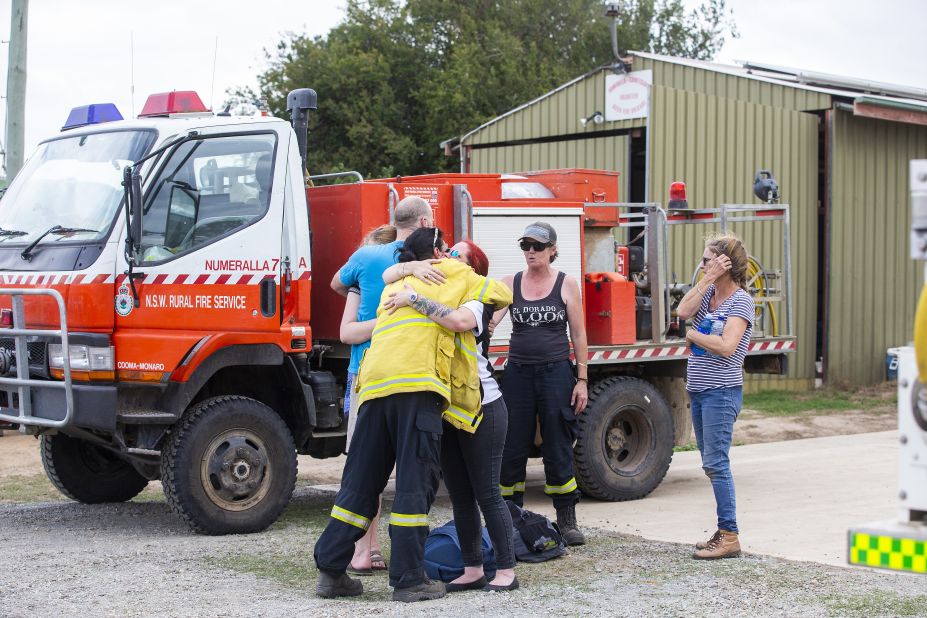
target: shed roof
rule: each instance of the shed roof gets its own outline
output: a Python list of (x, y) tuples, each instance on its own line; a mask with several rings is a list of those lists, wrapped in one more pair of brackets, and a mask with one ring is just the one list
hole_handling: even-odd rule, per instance
[[(706, 70), (797, 89), (824, 94), (854, 105), (856, 113), (860, 115), (874, 115), (867, 111), (873, 106), (903, 111), (902, 115), (890, 119), (927, 125), (927, 89), (854, 78), (748, 61), (739, 61), (739, 66), (644, 52), (632, 51), (629, 55), (652, 60)], [(446, 150), (453, 142), (464, 142), (467, 138), (500, 121), (535, 105), (595, 74), (610, 70), (611, 66), (603, 66), (583, 74), (532, 100), (490, 120), (458, 138), (452, 138), (441, 143)]]

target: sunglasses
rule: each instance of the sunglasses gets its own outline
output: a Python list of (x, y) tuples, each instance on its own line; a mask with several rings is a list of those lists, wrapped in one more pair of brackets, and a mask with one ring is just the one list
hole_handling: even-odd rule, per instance
[(457, 249), (453, 249), (448, 252), (448, 257), (453, 258), (457, 258), (461, 256), (461, 252)]
[(547, 243), (543, 243), (536, 241), (522, 240), (519, 244), (522, 251), (528, 251), (532, 249), (537, 252), (541, 252), (551, 245)]

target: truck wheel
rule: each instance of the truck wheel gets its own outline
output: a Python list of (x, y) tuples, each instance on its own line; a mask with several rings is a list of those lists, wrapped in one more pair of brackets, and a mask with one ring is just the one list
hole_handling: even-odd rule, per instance
[(241, 396), (222, 396), (203, 401), (186, 411), (162, 454), (161, 478), (167, 501), (175, 512), (182, 516), (195, 532), (211, 535), (249, 533), (263, 530), (275, 521), (288, 503), (295, 486), (297, 465), (295, 445), (290, 431), (278, 414), (262, 403)]
[(121, 459), (113, 452), (83, 440), (59, 433), (54, 435), (42, 435), (40, 442), (41, 459), (48, 478), (61, 493), (74, 500), (88, 504), (127, 501), (139, 494), (148, 485), (148, 480), (138, 473), (131, 464)]
[(598, 382), (592, 389), (586, 411), (578, 417), (579, 433), (574, 450), (574, 458), (579, 488), (588, 496), (602, 500), (619, 501), (638, 499), (647, 495), (659, 485), (666, 473), (673, 455), (674, 433), (672, 414), (669, 407), (655, 387), (641, 379), (626, 377), (611, 377)]

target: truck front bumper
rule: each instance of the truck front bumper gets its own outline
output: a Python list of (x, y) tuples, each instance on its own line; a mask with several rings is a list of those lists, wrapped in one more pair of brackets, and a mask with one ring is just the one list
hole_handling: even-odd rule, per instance
[[(73, 402), (73, 414), (65, 426), (71, 426), (112, 432), (116, 426), (117, 398), (117, 389), (115, 385), (91, 385), (74, 383), (71, 387)], [(6, 400), (0, 406), (0, 422), (29, 426), (61, 427), (66, 416), (67, 406), (65, 389), (28, 387), (31, 391), (31, 406), (30, 414), (24, 415), (19, 407), (10, 404), (19, 404), (10, 392), (4, 393), (2, 398)]]

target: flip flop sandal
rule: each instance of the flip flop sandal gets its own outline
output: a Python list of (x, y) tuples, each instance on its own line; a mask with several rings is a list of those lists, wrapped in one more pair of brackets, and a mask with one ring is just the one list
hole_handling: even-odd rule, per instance
[(370, 552), (371, 564), (371, 570), (387, 570), (388, 566), (385, 560), (380, 552), (375, 550)]
[(356, 568), (349, 565), (346, 570), (348, 574), (356, 576), (369, 576), (373, 575), (373, 569), (367, 568)]

